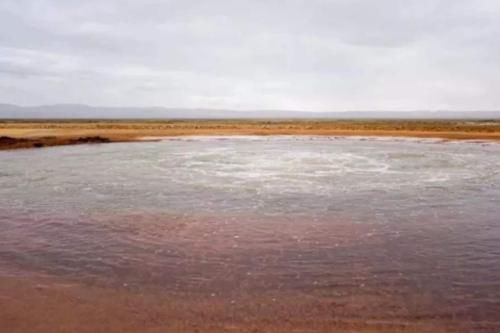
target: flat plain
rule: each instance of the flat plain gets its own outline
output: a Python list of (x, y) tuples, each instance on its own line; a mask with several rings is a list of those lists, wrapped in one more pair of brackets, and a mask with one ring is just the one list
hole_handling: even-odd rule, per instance
[(311, 135), (334, 136), (393, 136), (448, 139), (457, 140), (500, 140), (500, 120), (494, 120), (35, 120), (0, 120), (0, 149), (36, 148), (51, 146), (74, 144), (137, 141), (146, 138), (153, 139), (157, 137), (195, 135)]

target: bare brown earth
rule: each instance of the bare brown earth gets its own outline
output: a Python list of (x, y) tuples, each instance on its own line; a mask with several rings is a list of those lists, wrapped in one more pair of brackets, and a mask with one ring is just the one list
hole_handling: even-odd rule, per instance
[(274, 121), (260, 120), (153, 120), (146, 121), (120, 120), (52, 120), (48, 121), (12, 120), (2, 120), (0, 124), (0, 149), (37, 148), (49, 146), (78, 144), (135, 141), (153, 137), (193, 135), (320, 135), (343, 136), (395, 136), (429, 138), (437, 138), (459, 140), (500, 140), (500, 121), (418, 120), (278, 120)]
[[(216, 295), (194, 296), (155, 291), (154, 293), (127, 289), (106, 289), (59, 281), (49, 278), (22, 278), (12, 277), (0, 277), (0, 327), (4, 332), (17, 333), (35, 332), (40, 333), (115, 333), (141, 332), (154, 333), (201, 332), (205, 333), (226, 332), (264, 332), (277, 333), (300, 332), (377, 333), (406, 333), (497, 332), (498, 327), (487, 323), (462, 321), (452, 317), (446, 320), (425, 316), (417, 318), (405, 316), (366, 316), (366, 310), (370, 308), (370, 299), (350, 297), (348, 301), (332, 297), (317, 298), (312, 295), (289, 295), (285, 293), (257, 295), (240, 295), (236, 298), (223, 298)], [(345, 315), (347, 305), (358, 308), (358, 315)]]

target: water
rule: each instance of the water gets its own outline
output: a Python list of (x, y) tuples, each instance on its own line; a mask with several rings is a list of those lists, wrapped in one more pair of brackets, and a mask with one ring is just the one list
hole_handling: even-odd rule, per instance
[(234, 298), (240, 295), (275, 293), (343, 298), (347, 304), (346, 315), (359, 314), (359, 308), (349, 303), (368, 300), (363, 312), (367, 318), (385, 318), (388, 314), (408, 318), (432, 316), (498, 324), (500, 312), (500, 145), (432, 140), (276, 136), (270, 137), (187, 137), (153, 142), (61, 147), (37, 150), (0, 152), (0, 273), (13, 268), (31, 274), (44, 273), (83, 283), (114, 288), (121, 286), (137, 290), (158, 290)]

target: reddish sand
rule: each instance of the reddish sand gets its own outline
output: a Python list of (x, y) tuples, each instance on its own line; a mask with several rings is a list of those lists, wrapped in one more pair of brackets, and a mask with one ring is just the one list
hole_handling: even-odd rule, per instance
[(49, 278), (34, 278), (0, 277), (0, 326), (3, 332), (16, 333), (47, 333), (72, 332), (85, 333), (168, 332), (172, 333), (179, 332), (316, 332), (405, 333), (475, 332), (478, 328), (482, 332), (496, 332), (494, 327), (490, 331), (481, 326), (489, 323), (469, 323), (462, 321), (435, 319), (421, 308), (416, 316), (405, 315), (404, 310), (395, 308), (393, 314), (380, 315), (375, 312), (371, 317), (366, 315), (366, 311), (373, 311), (373, 304), (383, 301), (383, 294), (370, 298), (353, 295), (347, 299), (297, 293), (293, 294), (276, 292), (259, 295), (239, 295), (233, 298), (214, 295), (200, 295), (196, 296), (168, 293), (157, 290), (131, 290), (125, 286), (121, 289), (106, 289), (61, 281)]

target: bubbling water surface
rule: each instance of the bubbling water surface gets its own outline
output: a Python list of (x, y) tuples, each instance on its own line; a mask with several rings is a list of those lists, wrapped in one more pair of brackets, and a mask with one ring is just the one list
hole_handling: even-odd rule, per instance
[[(0, 270), (16, 267), (26, 271), (48, 273), (93, 284), (157, 289), (216, 295), (277, 291), (339, 296), (362, 295), (397, 301), (402, 310), (426, 297), (420, 308), (431, 313), (460, 314), (472, 320), (498, 321), (500, 305), (500, 144), (449, 142), (433, 140), (269, 136), (265, 137), (184, 137), (152, 142), (52, 148), (40, 150), (0, 152)], [(387, 312), (387, 303), (373, 302), (373, 311)]]

